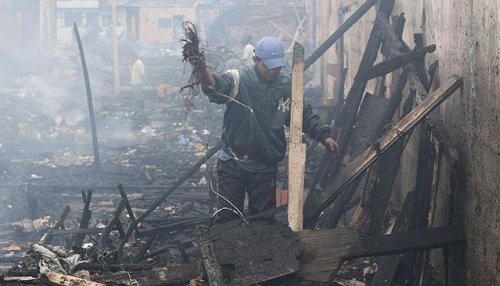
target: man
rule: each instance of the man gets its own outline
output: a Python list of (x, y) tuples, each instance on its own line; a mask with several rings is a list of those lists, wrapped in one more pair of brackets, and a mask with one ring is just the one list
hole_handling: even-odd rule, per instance
[[(201, 68), (201, 81), (202, 89), (212, 103), (226, 104), (222, 131), (223, 147), (220, 152), (217, 166), (219, 193), (228, 200), (241, 211), (243, 211), (245, 193), (248, 193), (250, 214), (255, 214), (266, 210), (275, 207), (275, 200), (277, 165), (284, 157), (286, 152), (286, 141), (284, 129), (284, 125), (289, 125), (290, 113), (291, 77), (281, 73), (281, 69), (285, 66), (283, 46), (279, 40), (273, 37), (264, 37), (256, 43), (252, 66), (241, 67), (237, 70), (231, 70), (221, 75), (213, 75), (207, 69), (203, 58), (190, 57), (190, 63), (197, 68)], [(303, 130), (312, 138), (322, 143), (331, 151), (337, 151), (338, 146), (335, 140), (330, 137), (330, 127), (321, 123), (319, 117), (313, 114), (311, 105), (305, 105), (303, 115)], [(223, 221), (235, 218), (231, 212), (222, 212), (221, 216)], [(221, 207), (233, 208), (225, 200), (219, 199)]]

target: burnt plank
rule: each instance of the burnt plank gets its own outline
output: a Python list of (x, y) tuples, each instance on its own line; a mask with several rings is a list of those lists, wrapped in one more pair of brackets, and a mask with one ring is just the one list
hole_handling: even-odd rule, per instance
[(352, 248), (347, 255), (343, 256), (345, 260), (360, 257), (389, 255), (411, 251), (439, 248), (454, 244), (459, 244), (465, 242), (465, 234), (463, 230), (456, 226), (444, 226), (442, 227), (397, 233), (375, 237), (369, 237), (361, 239), (362, 248)]
[[(430, 88), (430, 83), (425, 67), (425, 61), (424, 57), (421, 57), (414, 60), (415, 70), (418, 77), (420, 81), (424, 86), (427, 90), (431, 89)], [(423, 33), (415, 33), (414, 36), (415, 45), (415, 49), (420, 49), (424, 47)]]
[(335, 275), (337, 270), (341, 265), (344, 256), (348, 254), (351, 248), (362, 248), (357, 232), (344, 228), (327, 230), (305, 230), (297, 233), (304, 244), (304, 251), (301, 260), (302, 264), (300, 274), (304, 280), (309, 281), (328, 282)]
[(225, 285), (225, 283), (222, 274), (222, 269), (217, 260), (215, 251), (215, 247), (210, 237), (210, 228), (206, 226), (200, 226), (196, 228), (197, 233), (197, 237), (199, 241), (199, 245), (202, 256), (203, 263), (205, 270), (205, 272), (208, 277), (208, 281), (210, 286), (214, 286)]
[[(400, 54), (395, 57), (388, 59), (383, 62), (377, 64), (370, 68), (366, 70), (360, 75), (363, 79), (367, 80), (387, 74), (399, 68), (404, 66), (413, 61), (420, 60), (428, 53), (434, 52), (436, 48), (436, 45), (429, 45), (429, 46), (416, 49), (408, 53), (404, 53)], [(427, 77), (424, 86), (428, 89)]]
[(305, 61), (304, 65), (304, 69), (307, 69), (339, 39), (343, 36), (343, 34), (363, 16), (373, 6), (379, 1), (377, 0), (368, 0), (360, 6), (345, 22), (320, 45)]
[[(402, 256), (401, 254), (395, 254), (377, 258), (375, 261), (379, 266), (379, 269), (372, 278), (371, 285), (384, 286), (390, 286), (399, 264), (401, 260)], [(413, 192), (409, 192), (406, 197), (401, 212), (397, 218), (391, 233), (404, 232), (408, 230), (408, 223), (409, 219), (413, 213), (414, 207), (414, 203), (415, 197)]]
[(165, 267), (161, 267), (140, 271), (128, 271), (118, 270), (118, 272), (101, 275), (96, 275), (95, 279), (104, 283), (108, 283), (105, 285), (129, 285), (131, 281), (136, 281), (137, 285), (159, 286), (162, 285), (189, 285), (189, 281), (196, 276), (199, 270), (196, 263), (190, 263), (188, 264), (170, 265)]
[(61, 214), (59, 219), (53, 227), (49, 229), (45, 235), (40, 239), (39, 244), (50, 244), (52, 240), (52, 232), (59, 229), (63, 229), (64, 227), (64, 222), (69, 213), (71, 208), (68, 206), (66, 206)]
[(108, 244), (109, 236), (112, 230), (117, 229), (118, 225), (122, 226), (119, 220), (119, 218), (125, 206), (125, 200), (121, 199), (117, 208), (114, 213), (112, 218), (108, 224), (106, 226), (102, 234), (101, 238), (99, 242), (98, 249), (102, 250), (106, 248), (107, 244)]
[[(84, 207), (82, 212), (82, 216), (80, 220), (79, 229), (87, 229), (91, 218), (90, 203), (92, 196), (92, 190), (88, 190), (86, 193), (82, 190), (82, 194), (84, 205)], [(85, 233), (78, 233), (74, 238), (72, 244), (73, 246), (77, 247), (81, 247), (82, 244), (85, 237)]]
[(96, 125), (91, 88), (87, 66), (85, 55), (77, 24), (75, 22), (73, 26), (74, 33), (76, 38), (80, 56), (82, 67), (84, 79), (86, 90), (87, 100), (89, 112), (89, 116), (92, 138), (93, 147), (94, 155), (94, 167), (98, 170), (100, 169), (101, 165), (99, 150), (98, 142)]

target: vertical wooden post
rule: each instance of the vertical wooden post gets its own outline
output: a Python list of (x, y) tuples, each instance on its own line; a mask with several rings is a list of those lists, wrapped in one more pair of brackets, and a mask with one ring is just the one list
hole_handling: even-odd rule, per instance
[(112, 42), (113, 60), (114, 82), (114, 95), (116, 96), (119, 94), (120, 84), (119, 59), (118, 50), (118, 46), (117, 23), (117, 17), (116, 4), (116, 0), (112, 0), (111, 2), (112, 8)]
[(304, 182), (305, 156), (305, 144), (302, 143), (303, 105), (303, 99), (304, 51), (304, 47), (295, 41), (293, 51), (292, 89), (290, 131), (289, 154), (288, 174), (289, 188), (288, 215), (288, 221), (290, 228), (294, 231), (301, 231), (303, 228), (303, 204), (304, 196), (303, 192)]
[(52, 55), (52, 48), (56, 45), (57, 39), (57, 0), (39, 0), (39, 33), (40, 49), (44, 55)]
[(84, 52), (83, 47), (78, 28), (76, 23), (74, 23), (73, 27), (78, 46), (80, 54), (81, 61), (84, 79), (86, 90), (87, 99), (89, 111), (89, 115), (90, 125), (92, 134), (94, 157), (94, 166), (96, 169), (100, 169), (101, 164), (100, 160), (98, 143), (96, 127), (95, 115), (93, 105), (92, 95), (88, 71)]

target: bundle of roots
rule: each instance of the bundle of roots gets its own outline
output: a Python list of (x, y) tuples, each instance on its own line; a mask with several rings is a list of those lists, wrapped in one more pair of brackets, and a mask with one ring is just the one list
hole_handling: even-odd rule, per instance
[[(204, 55), (203, 51), (200, 47), (200, 40), (198, 36), (198, 32), (196, 27), (193, 23), (189, 21), (183, 22), (184, 38), (180, 40), (182, 44), (183, 42), (182, 49), (183, 61), (188, 62), (190, 58), (195, 57), (193, 58), (204, 59)], [(199, 91), (199, 85), (201, 78), (201, 74), (205, 67), (205, 60), (197, 60), (193, 66), (188, 85), (181, 88), (182, 93), (185, 89), (189, 89), (195, 96)]]

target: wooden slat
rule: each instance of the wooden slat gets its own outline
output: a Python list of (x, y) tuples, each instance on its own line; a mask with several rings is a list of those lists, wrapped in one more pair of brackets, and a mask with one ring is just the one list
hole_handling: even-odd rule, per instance
[(299, 231), (303, 229), (303, 197), (305, 160), (305, 144), (302, 143), (303, 105), (303, 95), (304, 91), (303, 87), (304, 65), (304, 48), (300, 43), (294, 42), (293, 59), (292, 82), (290, 134), (289, 154), (288, 167), (289, 196), (288, 207), (288, 221), (290, 228), (294, 231)]
[(442, 227), (406, 232), (374, 237), (370, 237), (362, 239), (361, 240), (363, 247), (350, 249), (348, 254), (343, 258), (347, 259), (371, 256), (380, 256), (401, 253), (409, 251), (440, 248), (448, 245), (460, 243), (465, 241), (465, 234), (458, 226), (444, 226)]
[(52, 285), (69, 286), (105, 286), (105, 284), (100, 283), (72, 276), (49, 271), (43, 274), (52, 284)]

